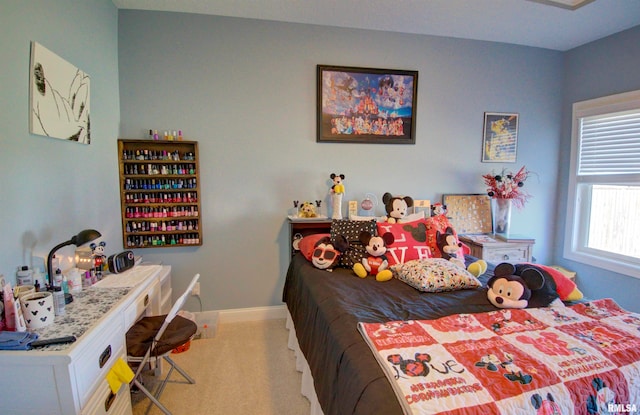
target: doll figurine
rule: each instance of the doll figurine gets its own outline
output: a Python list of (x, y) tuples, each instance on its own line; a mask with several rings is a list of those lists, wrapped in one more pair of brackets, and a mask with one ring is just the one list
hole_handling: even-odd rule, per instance
[(333, 210), (332, 219), (342, 219), (342, 200), (345, 190), (343, 182), (345, 175), (332, 173), (330, 177), (333, 182), (331, 189), (332, 205)]

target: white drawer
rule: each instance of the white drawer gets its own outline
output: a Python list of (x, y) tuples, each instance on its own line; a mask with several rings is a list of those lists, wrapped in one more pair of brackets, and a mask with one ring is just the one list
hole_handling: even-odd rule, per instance
[(486, 261), (498, 264), (502, 262), (508, 262), (512, 263), (527, 262), (528, 260), (528, 249), (525, 245), (520, 247), (511, 247), (500, 249), (492, 249), (487, 251), (484, 257)]
[(132, 304), (125, 310), (124, 315), (125, 332), (144, 314), (148, 307), (150, 307), (153, 300), (158, 294), (158, 291), (160, 286), (158, 281), (156, 279), (148, 288), (138, 295)]
[(124, 383), (116, 395), (113, 394), (105, 379), (103, 380), (96, 391), (90, 399), (85, 407), (82, 411), (82, 415), (131, 415), (132, 411), (129, 385)]
[(77, 360), (74, 364), (75, 378), (78, 395), (80, 399), (80, 406), (84, 407), (92, 393), (100, 382), (104, 381), (105, 375), (119, 357), (125, 357), (125, 342), (124, 329), (122, 325), (122, 320), (114, 319), (109, 326), (96, 334), (92, 340), (83, 345), (82, 350)]

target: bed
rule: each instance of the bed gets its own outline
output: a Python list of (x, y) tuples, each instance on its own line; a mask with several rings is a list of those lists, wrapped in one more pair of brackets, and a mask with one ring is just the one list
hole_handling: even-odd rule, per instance
[[(355, 277), (352, 270), (338, 267), (332, 272), (316, 269), (301, 253), (292, 256), (282, 295), (288, 310), (288, 325), (291, 330), (290, 347), (300, 349), (301, 367), (308, 371), (303, 376), (305, 394), (312, 402), (312, 414), (334, 415), (365, 414), (398, 415), (409, 412), (396, 393), (392, 373), (382, 365), (358, 327), (360, 323), (382, 323), (440, 319), (447, 316), (493, 312), (497, 310), (488, 300), (485, 289), (481, 288), (435, 293), (421, 292), (395, 278), (386, 282), (378, 282), (373, 278), (362, 279)], [(625, 373), (630, 391), (615, 409), (630, 412), (640, 407), (640, 364), (640, 352), (634, 353)], [(537, 402), (543, 410), (549, 402), (549, 394), (541, 393), (539, 402), (532, 401), (531, 413), (540, 413), (533, 408)], [(631, 341), (635, 350), (640, 349), (640, 337), (629, 331), (625, 341)], [(595, 404), (579, 402), (580, 412), (591, 413), (587, 408), (595, 408)], [(480, 279), (484, 286), (491, 275), (492, 266)], [(640, 330), (640, 320), (630, 321), (631, 329)], [(488, 413), (485, 408), (466, 413)], [(630, 314), (631, 319), (638, 317)]]
[(356, 277), (351, 270), (337, 267), (332, 273), (314, 268), (300, 253), (293, 255), (287, 274), (283, 294), (296, 335), (300, 350), (306, 359), (313, 378), (318, 401), (325, 415), (336, 414), (383, 414), (387, 415), (404, 414), (402, 409), (388, 381), (367, 344), (357, 329), (358, 322), (378, 323), (400, 320), (418, 320), (433, 319), (461, 312), (481, 312), (495, 310), (482, 290), (464, 290), (437, 294), (423, 293), (396, 279), (381, 283), (372, 278), (361, 279)]

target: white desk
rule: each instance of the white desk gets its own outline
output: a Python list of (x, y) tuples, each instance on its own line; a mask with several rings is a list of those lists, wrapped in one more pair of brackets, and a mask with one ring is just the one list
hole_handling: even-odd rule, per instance
[(74, 294), (74, 301), (66, 306), (66, 315), (56, 316), (54, 324), (36, 331), (42, 340), (74, 334), (78, 340), (73, 343), (23, 351), (0, 351), (0, 410), (3, 414), (64, 415), (74, 414), (91, 415), (99, 414), (122, 415), (132, 413), (129, 386), (125, 383), (114, 396), (104, 378), (119, 357), (126, 359), (126, 330), (144, 314), (156, 315), (166, 311), (171, 305), (171, 266), (137, 266), (126, 273), (108, 276), (99, 283), (79, 293)]

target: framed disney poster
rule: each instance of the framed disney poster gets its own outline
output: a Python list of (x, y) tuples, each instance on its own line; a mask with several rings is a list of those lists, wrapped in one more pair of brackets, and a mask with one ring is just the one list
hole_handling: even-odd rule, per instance
[(418, 71), (317, 65), (317, 142), (351, 143), (406, 144), (415, 144), (416, 111)]
[(484, 117), (482, 162), (516, 162), (516, 156), (518, 133), (518, 127), (519, 115), (516, 113), (495, 113), (485, 112)]

